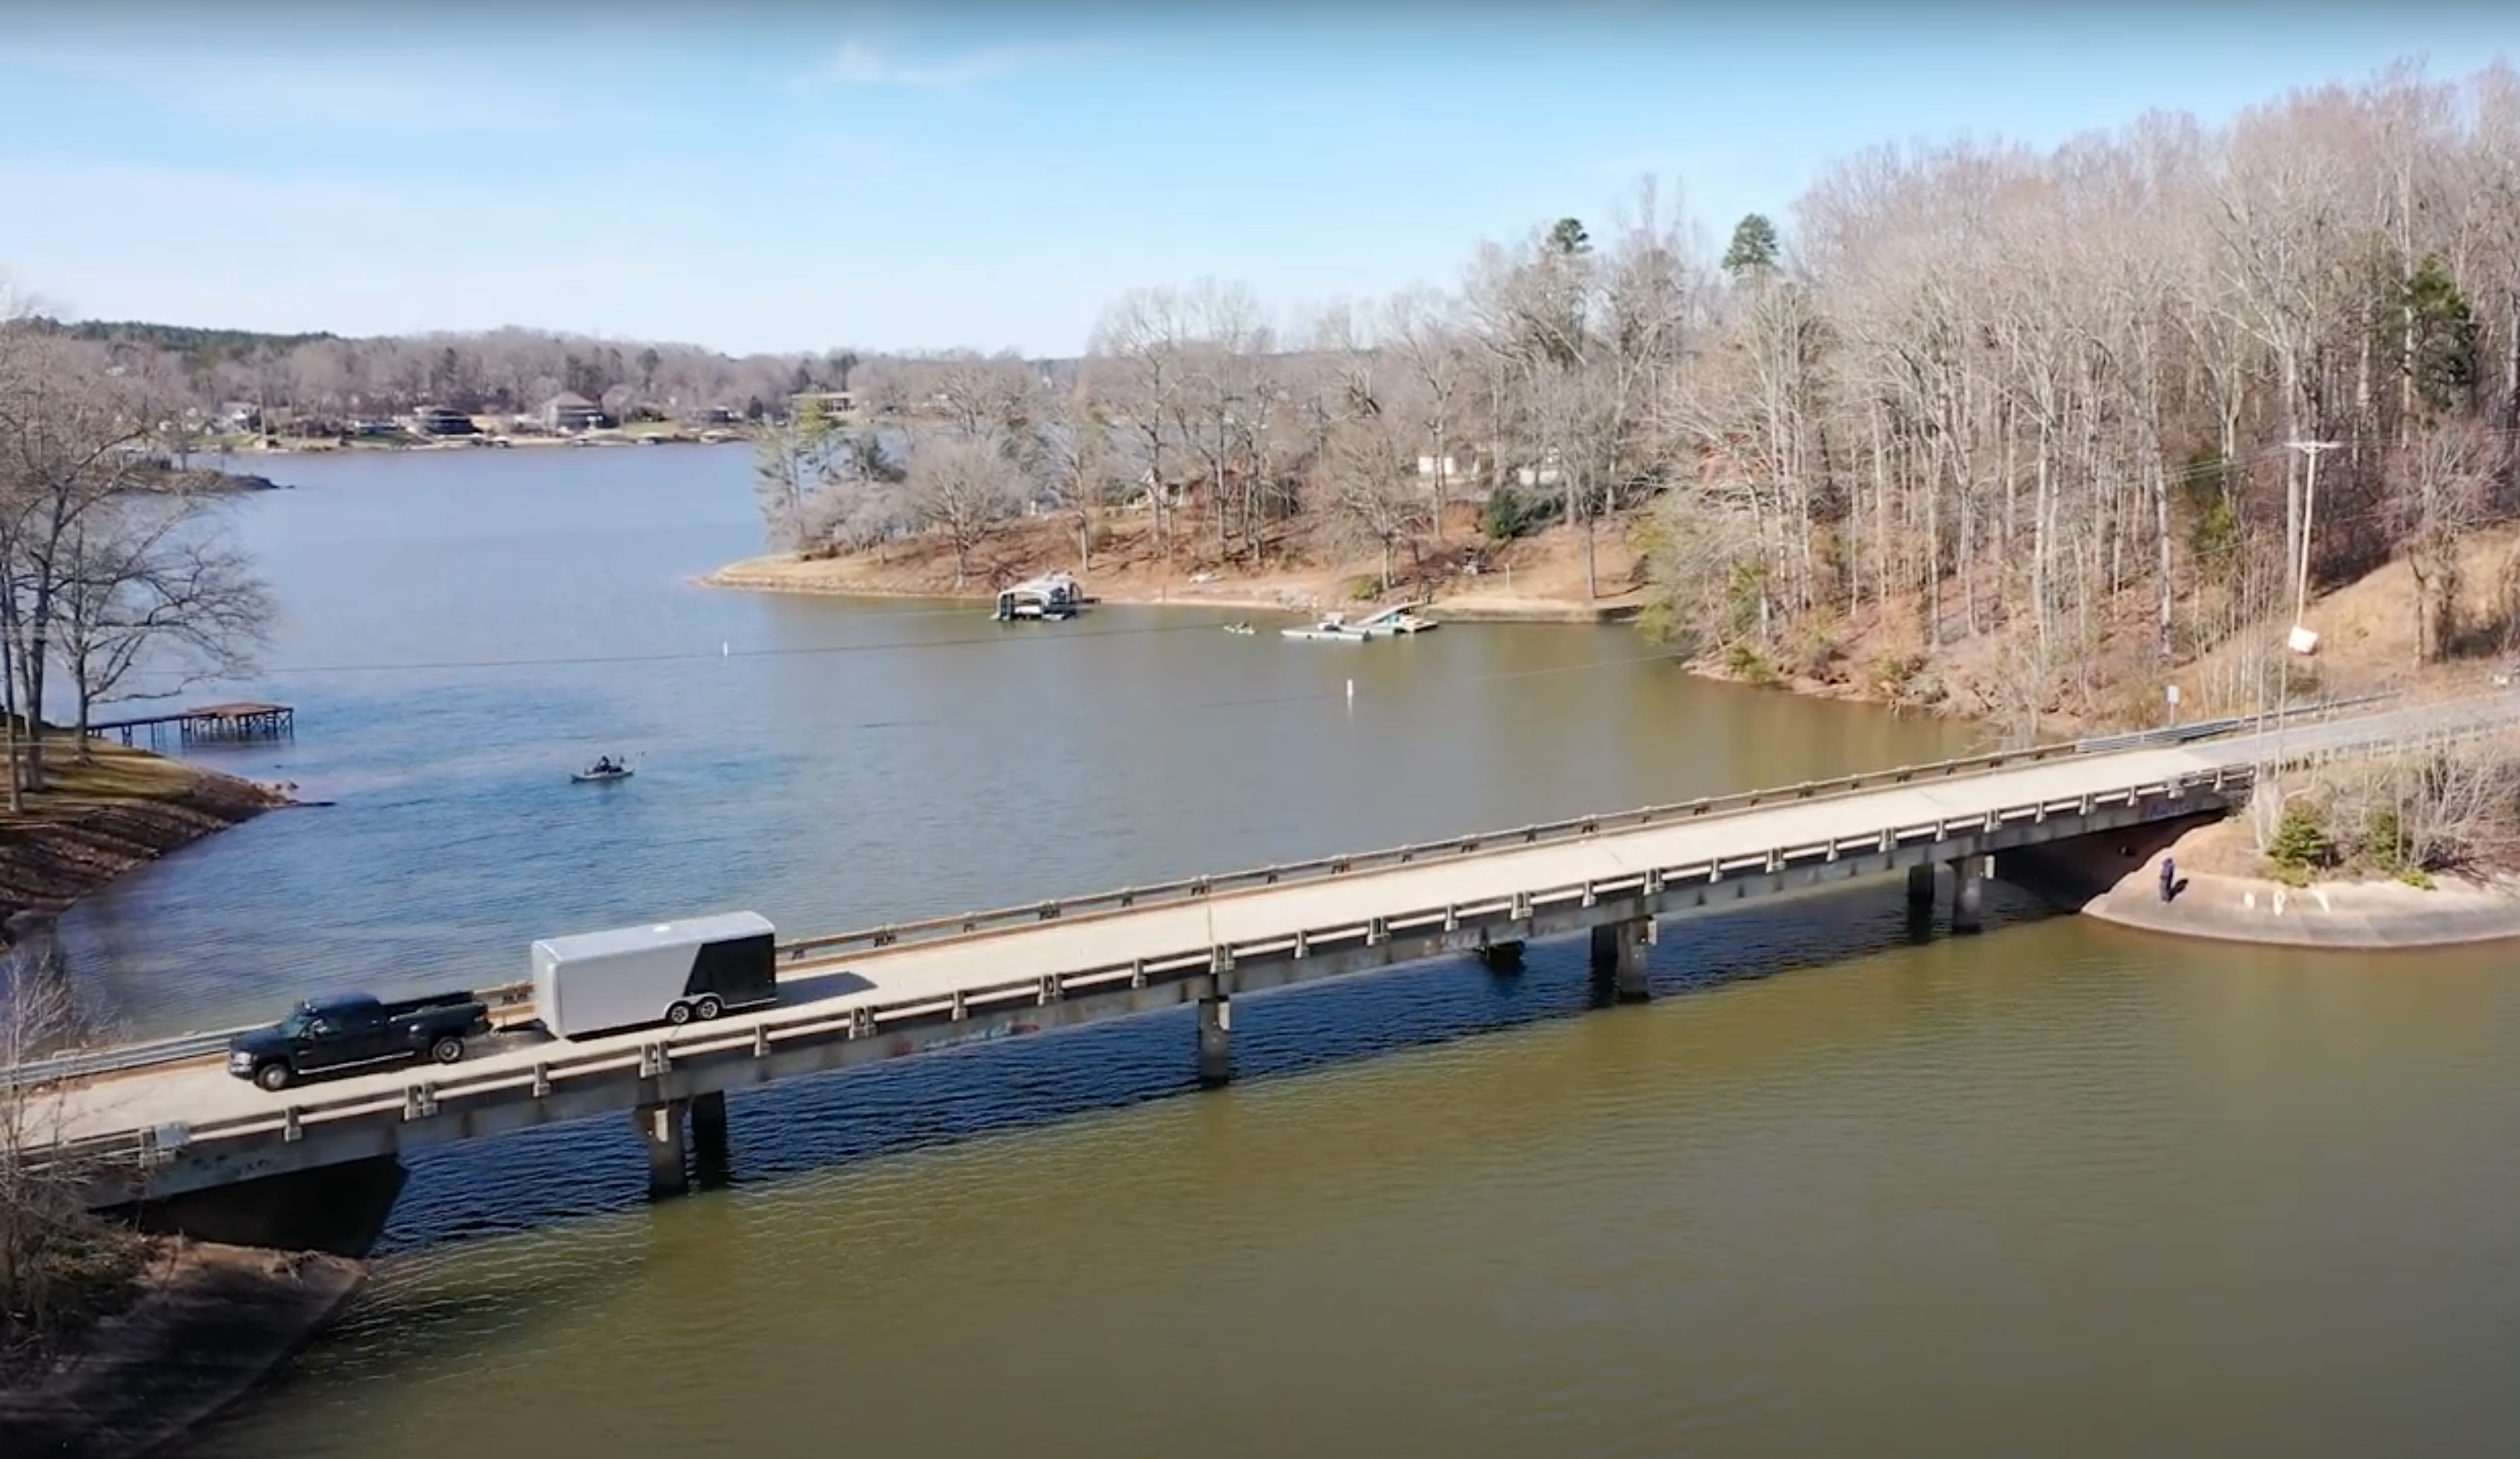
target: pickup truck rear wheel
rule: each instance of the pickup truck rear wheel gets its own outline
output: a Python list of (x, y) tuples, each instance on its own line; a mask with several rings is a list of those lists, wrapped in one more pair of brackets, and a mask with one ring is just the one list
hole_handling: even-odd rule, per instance
[(720, 999), (711, 994), (698, 998), (695, 1005), (695, 1014), (699, 1021), (710, 1021), (719, 1017), (723, 1010), (723, 1005)]
[(254, 1072), (253, 1082), (265, 1091), (278, 1092), (288, 1088), (293, 1079), (292, 1071), (285, 1062), (271, 1062), (263, 1065)]
[(465, 1051), (465, 1045), (462, 1039), (454, 1036), (446, 1036), (435, 1040), (430, 1046), (429, 1055), (436, 1064), (449, 1065), (462, 1061)]

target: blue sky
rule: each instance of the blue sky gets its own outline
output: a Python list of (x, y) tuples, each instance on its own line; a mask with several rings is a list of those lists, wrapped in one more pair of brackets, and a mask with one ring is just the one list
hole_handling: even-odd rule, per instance
[(2165, 107), (2218, 120), (2294, 85), (2362, 77), (2401, 55), (2460, 75), (2520, 47), (2520, 25), (2486, 7), (2119, 4), (2103, 9), (1829, 3), (1714, 6), (1609, 0), (1516, 4), (1258, 4), (1238, 15), (1191, 5), (876, 6), (655, 6), (180, 7), (91, 1), (46, 18), (17, 6), (0, 40), (0, 264), (22, 288), (72, 315), (363, 334), (518, 325), (749, 350), (968, 346), (1074, 353), (1105, 301), (1134, 285), (1240, 278), (1285, 311), (1454, 279), (1473, 245), (1564, 214), (1600, 218), (1648, 170), (1676, 186), (1710, 242), (1754, 208), (1779, 217), (1825, 159), (1881, 141), (1998, 135), (2042, 144)]

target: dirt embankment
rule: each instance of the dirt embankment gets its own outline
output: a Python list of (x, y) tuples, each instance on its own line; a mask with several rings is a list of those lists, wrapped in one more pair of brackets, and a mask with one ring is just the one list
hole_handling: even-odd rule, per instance
[(87, 1331), (70, 1352), (0, 1376), (0, 1455), (129, 1459), (158, 1452), (264, 1379), (344, 1305), (366, 1279), (365, 1263), (335, 1257), (170, 1240), (150, 1241), (133, 1300)]
[(142, 864), (289, 802), (286, 795), (269, 787), (135, 749), (92, 740), (82, 763), (76, 735), (46, 733), (47, 786), (25, 796), (22, 811), (11, 814), (0, 804), (0, 935), (11, 938), (28, 916), (51, 916)]

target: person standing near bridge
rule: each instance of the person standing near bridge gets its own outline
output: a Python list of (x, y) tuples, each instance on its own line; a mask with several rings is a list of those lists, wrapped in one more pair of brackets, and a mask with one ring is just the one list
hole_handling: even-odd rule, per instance
[(2159, 877), (2159, 890), (2160, 900), (2166, 905), (2174, 900), (2176, 889), (2176, 876), (2175, 862), (2173, 858), (2165, 856), (2160, 862)]

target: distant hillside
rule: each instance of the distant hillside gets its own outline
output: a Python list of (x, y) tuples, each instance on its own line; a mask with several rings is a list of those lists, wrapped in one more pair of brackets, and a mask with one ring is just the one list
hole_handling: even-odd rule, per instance
[(338, 339), (332, 332), (279, 334), (238, 330), (202, 328), (143, 322), (86, 321), (67, 324), (43, 318), (34, 322), (40, 327), (83, 340), (105, 343), (141, 345), (178, 355), (204, 367), (223, 361), (248, 361), (265, 350), (283, 356), (302, 345)]

